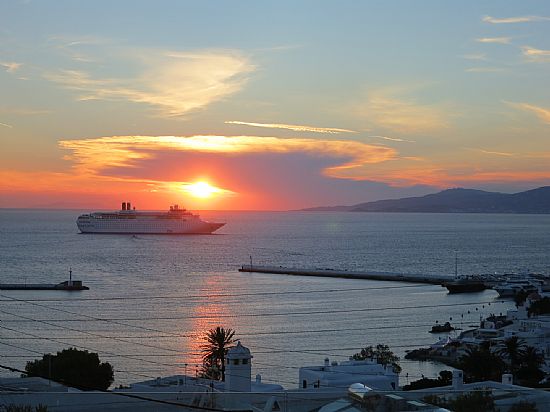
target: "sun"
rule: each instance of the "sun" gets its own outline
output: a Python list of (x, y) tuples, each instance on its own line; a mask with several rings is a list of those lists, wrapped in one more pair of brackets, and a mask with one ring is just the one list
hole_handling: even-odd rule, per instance
[(211, 197), (215, 194), (221, 192), (221, 189), (211, 185), (204, 181), (200, 181), (195, 183), (183, 185), (183, 190), (190, 194), (191, 196), (199, 198), (207, 198)]

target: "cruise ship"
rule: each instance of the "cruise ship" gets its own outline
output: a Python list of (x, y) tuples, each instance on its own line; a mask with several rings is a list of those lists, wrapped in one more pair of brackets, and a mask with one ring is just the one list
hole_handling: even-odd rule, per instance
[(80, 215), (76, 222), (79, 229), (82, 233), (139, 234), (211, 234), (226, 223), (219, 223), (209, 222), (201, 220), (199, 215), (191, 213), (184, 208), (180, 208), (178, 205), (170, 206), (170, 210), (165, 212), (143, 211), (138, 211), (133, 207), (130, 202), (123, 202), (121, 210), (113, 212), (97, 212)]

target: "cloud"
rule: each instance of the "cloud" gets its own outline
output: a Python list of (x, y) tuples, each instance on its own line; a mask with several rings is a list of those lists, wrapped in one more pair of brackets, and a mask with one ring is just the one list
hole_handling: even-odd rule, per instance
[(104, 37), (87, 35), (89, 36), (81, 36), (77, 37), (73, 36), (56, 35), (54, 36), (50, 36), (48, 40), (54, 44), (54, 47), (70, 58), (74, 61), (80, 63), (91, 63), (99, 60), (92, 56), (93, 48), (97, 46), (103, 46), (111, 44), (112, 40)]
[(3, 113), (17, 115), (32, 115), (47, 114), (52, 112), (50, 110), (40, 109), (25, 108), (21, 107), (5, 106), (0, 106), (0, 113)]
[(8, 73), (15, 73), (22, 65), (22, 63), (10, 62), (0, 62), (0, 66), (4, 67)]
[(515, 153), (505, 152), (491, 151), (483, 149), (475, 148), (466, 148), (466, 149), (478, 152), (485, 154), (500, 156), (509, 157), (513, 157), (517, 155)]
[[(424, 185), (443, 188), (462, 186), (470, 186), (474, 184), (484, 184), (523, 183), (545, 185), (550, 182), (550, 170), (543, 170), (534, 171), (519, 167), (507, 168), (501, 171), (497, 166), (483, 168), (466, 164), (442, 164), (426, 162), (418, 163), (409, 162), (411, 164), (403, 164), (398, 168), (373, 168), (368, 174), (368, 180), (382, 182), (394, 187), (407, 187), (415, 185)], [(355, 180), (365, 180), (365, 177), (358, 176)], [(503, 159), (514, 159), (514, 157), (503, 157)]]
[(9, 128), (13, 128), (13, 126), (5, 123), (0, 122), (0, 126), (8, 127)]
[(472, 54), (462, 55), (461, 57), (465, 59), (472, 60), (477, 60), (484, 61), (488, 60), (485, 53), (479, 53), (477, 54)]
[(170, 151), (227, 154), (235, 155), (239, 154), (264, 153), (276, 154), (293, 153), (302, 153), (334, 159), (339, 158), (349, 159), (341, 164), (325, 168), (324, 173), (329, 176), (338, 177), (341, 170), (359, 168), (365, 165), (387, 161), (396, 157), (396, 153), (394, 149), (383, 146), (365, 144), (360, 142), (344, 140), (326, 140), (295, 138), (286, 139), (274, 137), (246, 136), (115, 136), (92, 139), (72, 140), (63, 140), (59, 142), (60, 146), (73, 152), (64, 158), (75, 162), (75, 168), (79, 173), (98, 174), (108, 169), (115, 168), (131, 168), (136, 166), (139, 161), (155, 158), (155, 152)]
[(550, 109), (526, 103), (505, 102), (509, 105), (518, 109), (531, 112), (535, 114), (540, 120), (547, 124), (550, 124)]
[(239, 91), (246, 82), (246, 75), (256, 68), (246, 57), (235, 51), (203, 51), (191, 53), (167, 52), (163, 53), (153, 52), (146, 53), (147, 58), (137, 59), (143, 66), (139, 74), (130, 78), (115, 78), (95, 77), (88, 72), (76, 70), (63, 70), (46, 74), (47, 79), (69, 89), (79, 92), (79, 100), (124, 100), (153, 106), (161, 116), (170, 117), (181, 116), (193, 111), (201, 109), (214, 102), (219, 101)]
[(358, 132), (349, 129), (331, 128), (317, 127), (301, 125), (280, 124), (258, 123), (247, 122), (237, 121), (225, 121), (226, 124), (246, 125), (255, 127), (268, 128), (285, 129), (294, 131), (305, 132), (324, 133), (328, 134), (349, 133), (356, 133)]
[(505, 70), (503, 68), (491, 67), (471, 67), (473, 68), (469, 68), (465, 69), (466, 72), (479, 73), (490, 73), (501, 72)]
[(529, 61), (536, 62), (549, 62), (550, 60), (550, 50), (542, 50), (527, 46), (523, 46), (521, 49), (523, 54)]
[(416, 141), (405, 139), (392, 137), (377, 135), (372, 135), (367, 137), (376, 138), (397, 142), (406, 142), (413, 143)]
[(370, 94), (366, 102), (358, 107), (359, 116), (366, 118), (368, 122), (374, 126), (386, 129), (400, 134), (415, 133), (421, 133), (437, 131), (448, 127), (447, 114), (440, 106), (420, 104), (412, 100), (401, 99), (387, 93), (377, 91)]
[(503, 24), (524, 23), (529, 22), (546, 21), (550, 21), (550, 17), (530, 15), (531, 16), (522, 16), (503, 18), (495, 18), (490, 16), (486, 16), (482, 18), (483, 22), (494, 24)]
[(483, 38), (477, 38), (475, 39), (477, 42), (486, 43), (509, 44), (511, 41), (511, 37), (487, 37)]

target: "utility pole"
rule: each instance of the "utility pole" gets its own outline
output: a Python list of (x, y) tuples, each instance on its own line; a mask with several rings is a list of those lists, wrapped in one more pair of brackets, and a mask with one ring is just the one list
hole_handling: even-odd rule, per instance
[(52, 380), (51, 373), (52, 369), (51, 365), (51, 361), (52, 355), (50, 354), (48, 354), (48, 370), (49, 386), (51, 386), (51, 378)]

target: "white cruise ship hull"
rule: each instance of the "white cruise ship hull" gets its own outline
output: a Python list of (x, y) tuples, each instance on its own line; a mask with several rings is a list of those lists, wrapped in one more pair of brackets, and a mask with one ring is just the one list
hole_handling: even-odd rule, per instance
[(134, 224), (130, 226), (123, 224), (126, 222), (95, 222), (91, 223), (81, 222), (77, 222), (77, 226), (82, 233), (94, 233), (117, 234), (211, 234), (225, 224), (223, 223), (218, 223), (202, 222), (198, 224), (188, 223), (177, 223), (157, 225), (153, 223), (141, 223), (137, 225)]
[(101, 213), (101, 212), (86, 214), (79, 216), (76, 222), (79, 230), (83, 233), (126, 234), (211, 234), (225, 224), (204, 221), (197, 215), (192, 214), (184, 209), (179, 209), (175, 205), (175, 209), (165, 212), (138, 212), (134, 210), (125, 210), (109, 213)]

